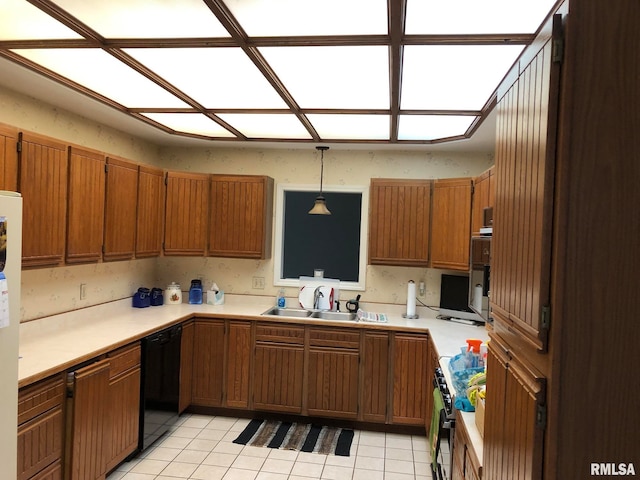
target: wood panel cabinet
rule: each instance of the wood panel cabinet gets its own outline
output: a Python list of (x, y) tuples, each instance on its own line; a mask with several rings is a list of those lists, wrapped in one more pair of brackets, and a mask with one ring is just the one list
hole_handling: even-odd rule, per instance
[(428, 335), (397, 333), (393, 335), (392, 345), (393, 353), (393, 389), (392, 414), (391, 423), (424, 426), (426, 422), (426, 414), (427, 398), (430, 394), (431, 377), (428, 372)]
[(386, 265), (428, 266), (429, 258), (431, 199), (432, 180), (400, 180), (371, 178), (370, 193), (369, 232), (369, 264)]
[(455, 179), (442, 179), (434, 181), (433, 193), (431, 240), (431, 258), (430, 265), (434, 268), (469, 271), (469, 255), (471, 231), (471, 189), (472, 185), (471, 178), (457, 178)]
[(385, 423), (387, 419), (387, 412), (389, 384), (389, 364), (390, 358), (389, 333), (376, 331), (364, 331), (361, 350), (361, 391), (360, 396), (361, 420), (369, 422)]
[(10, 191), (18, 191), (18, 151), (17, 147), (18, 137), (18, 130), (14, 127), (2, 124), (0, 124), (0, 189)]
[(226, 406), (234, 408), (248, 408), (250, 396), (250, 370), (252, 354), (252, 329), (251, 322), (233, 321), (229, 321), (228, 325), (226, 366)]
[(67, 225), (66, 264), (98, 262), (102, 258), (105, 202), (105, 157), (103, 153), (71, 146), (69, 147), (68, 174)]
[(494, 173), (495, 167), (491, 167), (473, 180), (472, 216), (472, 228), (471, 226), (472, 235), (479, 235), (480, 228), (484, 226), (484, 208), (494, 207), (495, 197), (495, 180)]
[(18, 395), (18, 401), (17, 480), (25, 480), (35, 478), (44, 478), (61, 479), (61, 463), (63, 455), (64, 421), (64, 409), (65, 388), (62, 375), (58, 375), (21, 389)]
[(179, 404), (178, 411), (181, 413), (192, 404), (193, 378), (194, 352), (194, 345), (195, 325), (194, 321), (188, 321), (182, 325), (181, 347), (180, 356), (180, 384)]
[(167, 172), (166, 178), (165, 220), (164, 241), (164, 254), (169, 255), (182, 255), (203, 256), (206, 250), (209, 196), (209, 175), (192, 173), (176, 172)]
[(453, 457), (453, 469), (451, 477), (452, 480), (480, 480), (482, 477), (482, 466), (473, 445), (470, 440), (469, 434), (466, 427), (465, 422), (460, 419), (460, 412), (456, 410), (456, 424), (453, 449), (452, 453)]
[(19, 136), (19, 190), (23, 198), (23, 226), (22, 267), (58, 266), (63, 264), (65, 257), (68, 165), (67, 146), (63, 143), (37, 134), (21, 132)]
[(133, 258), (136, 238), (136, 209), (138, 181), (138, 166), (132, 162), (109, 156), (107, 160), (106, 187), (106, 200), (104, 216), (105, 220), (104, 239), (104, 261), (127, 260)]
[(163, 170), (140, 164), (138, 174), (138, 184), (137, 188), (138, 196), (137, 205), (136, 238), (135, 257), (140, 258), (159, 256), (162, 250), (162, 239), (165, 199), (164, 174)]
[(209, 239), (208, 254), (212, 256), (262, 259), (270, 257), (271, 252), (271, 229), (273, 209), (273, 179), (265, 176), (244, 176), (212, 175), (210, 188)]
[(223, 387), (225, 356), (225, 322), (221, 320), (196, 320), (193, 345), (193, 354), (194, 360), (192, 370), (192, 401), (195, 406), (222, 406), (223, 398)]
[(345, 329), (309, 328), (309, 346), (307, 375), (307, 410), (310, 415), (325, 416), (356, 419), (358, 415), (359, 366), (359, 357), (360, 335), (358, 331), (350, 331)]
[(107, 472), (113, 469), (130, 455), (137, 450), (139, 435), (141, 376), (141, 347), (139, 342), (133, 345), (124, 347), (106, 355), (110, 361), (107, 409), (107, 419), (105, 429), (105, 442), (104, 447)]
[(253, 407), (258, 410), (265, 410), (298, 414), (302, 412), (304, 365), (304, 327), (276, 324), (257, 323), (254, 356), (253, 397)]

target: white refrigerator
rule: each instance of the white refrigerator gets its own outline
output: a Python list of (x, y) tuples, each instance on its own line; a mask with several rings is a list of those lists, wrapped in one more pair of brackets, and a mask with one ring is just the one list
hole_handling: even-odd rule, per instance
[(0, 469), (7, 478), (17, 478), (17, 407), (18, 385), (18, 356), (20, 309), (22, 230), (22, 199), (19, 193), (0, 191), (0, 384), (2, 388), (0, 399)]

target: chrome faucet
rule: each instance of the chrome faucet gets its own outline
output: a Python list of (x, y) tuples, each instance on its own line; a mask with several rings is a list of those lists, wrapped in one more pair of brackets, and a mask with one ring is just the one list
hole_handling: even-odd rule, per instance
[(319, 303), (319, 299), (324, 297), (323, 292), (322, 294), (321, 288), (324, 286), (318, 286), (314, 291), (314, 301), (313, 305), (314, 309), (318, 309)]

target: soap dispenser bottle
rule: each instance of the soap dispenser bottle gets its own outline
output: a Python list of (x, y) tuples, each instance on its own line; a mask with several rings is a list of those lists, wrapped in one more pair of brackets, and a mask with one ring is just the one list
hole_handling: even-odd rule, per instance
[(280, 289), (277, 296), (277, 300), (276, 304), (278, 308), (285, 308), (286, 306), (286, 301), (284, 288), (280, 288)]

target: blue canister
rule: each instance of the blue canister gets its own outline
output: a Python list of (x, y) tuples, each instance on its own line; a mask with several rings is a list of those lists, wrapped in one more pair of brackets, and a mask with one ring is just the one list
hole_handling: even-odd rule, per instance
[(189, 304), (202, 304), (203, 296), (202, 283), (200, 279), (195, 279), (191, 281), (189, 293)]
[(149, 307), (151, 303), (150, 289), (142, 287), (134, 294), (132, 299), (133, 307), (140, 308)]
[(158, 306), (163, 305), (163, 290), (159, 288), (155, 287), (151, 289), (151, 297), (150, 302), (151, 306)]

